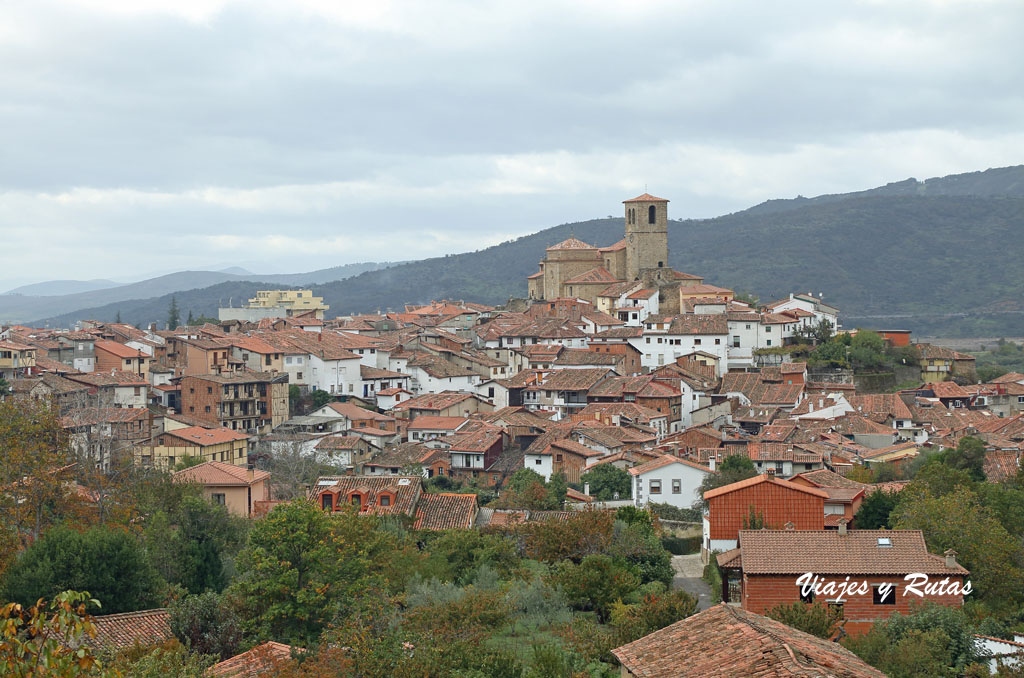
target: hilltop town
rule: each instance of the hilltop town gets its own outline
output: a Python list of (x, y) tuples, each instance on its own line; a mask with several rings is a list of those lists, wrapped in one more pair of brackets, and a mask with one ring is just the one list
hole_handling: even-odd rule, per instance
[[(102, 531), (118, 525), (142, 551), (159, 583), (135, 599), (108, 582), (112, 614), (98, 615), (92, 647), (112, 653), (180, 638), (186, 594), (230, 596), (207, 610), (234, 608), (238, 628), (203, 647), (217, 659), (208, 676), (354, 670), (356, 651), (326, 634), (334, 624), (353, 632), (358, 597), (371, 590), (403, 612), (377, 628), (380, 648), (448, 675), (471, 675), (424, 645), (445, 642), (465, 653), (482, 643), (495, 651), (522, 644), (535, 668), (546, 654), (572, 658), (571, 675), (669, 676), (680, 665), (704, 666), (703, 675), (752, 675), (766, 661), (783, 676), (826, 667), (834, 676), (878, 676), (906, 661), (1013, 667), (1024, 652), (1021, 523), (1024, 489), (1024, 374), (1012, 372), (981, 382), (972, 355), (925, 343), (898, 328), (843, 327), (841, 310), (807, 289), (766, 301), (704, 282), (707, 271), (677, 271), (668, 266), (668, 200), (646, 194), (624, 201), (625, 233), (617, 243), (592, 245), (574, 237), (550, 245), (520, 297), (498, 307), (451, 298), (379, 314), (339, 315), (309, 290), (262, 290), (243, 307), (222, 308), (219, 318), (183, 324), (175, 307), (164, 327), (84, 320), (69, 328), (0, 327), (0, 432), (8, 457), (0, 469), (6, 600), (47, 597), (91, 579), (67, 576), (55, 592), (36, 571), (48, 539), (71, 523)], [(563, 639), (551, 645), (502, 636), (502, 620), (485, 618), (489, 606), (527, 629)], [(805, 572), (832, 581), (866, 580), (860, 592), (806, 591), (798, 580)], [(936, 638), (922, 614), (950, 620), (932, 646), (889, 621), (895, 615)], [(945, 589), (907, 596), (908, 577), (917, 574), (946, 582)], [(525, 587), (557, 612), (527, 611)], [(295, 657), (327, 638), (307, 666)], [(292, 574), (303, 557), (313, 575)], [(297, 553), (273, 550), (293, 538)]]

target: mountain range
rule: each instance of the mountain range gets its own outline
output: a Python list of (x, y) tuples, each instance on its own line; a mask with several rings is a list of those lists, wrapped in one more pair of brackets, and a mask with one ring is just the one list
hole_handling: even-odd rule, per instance
[[(902, 327), (921, 333), (954, 336), (1024, 336), (1024, 165), (918, 181), (910, 179), (859, 192), (769, 201), (736, 213), (710, 219), (673, 221), (669, 227), (670, 266), (705, 277), (707, 282), (754, 294), (767, 301), (795, 291), (811, 291), (840, 308), (845, 326)], [(446, 297), (496, 304), (526, 293), (525, 277), (534, 272), (547, 247), (571, 235), (601, 247), (622, 239), (623, 219), (607, 218), (557, 226), (482, 250), (393, 265), (375, 265), (348, 278), (263, 276), (258, 280), (222, 279), (212, 284), (190, 272), (193, 289), (174, 291), (181, 313), (215, 315), (218, 303), (250, 296), (264, 283), (310, 285), (331, 307), (330, 315), (393, 309)], [(82, 297), (32, 323), (66, 326), (81, 318), (112, 320), (116, 314), (131, 323), (164, 322), (172, 293), (127, 296), (125, 286), (86, 294), (108, 303), (86, 306)]]

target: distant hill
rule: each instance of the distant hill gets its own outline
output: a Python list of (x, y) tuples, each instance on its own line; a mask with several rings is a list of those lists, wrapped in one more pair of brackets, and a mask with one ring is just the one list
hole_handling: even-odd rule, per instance
[[(299, 286), (339, 280), (368, 271), (375, 270), (392, 265), (388, 263), (366, 262), (333, 267), (304, 273), (286, 274), (258, 274), (223, 271), (182, 271), (128, 284), (110, 283), (116, 287), (104, 289), (99, 288), (60, 295), (45, 295), (40, 292), (0, 295), (0, 322), (24, 322), (32, 318), (64, 316), (85, 317), (77, 313), (84, 309), (120, 304), (125, 301), (148, 299), (182, 291), (198, 289), (230, 281), (252, 281), (256, 283)], [(233, 300), (236, 305), (243, 301), (239, 296)], [(58, 282), (40, 284), (44, 288)], [(224, 297), (223, 303), (228, 304), (229, 295)]]
[[(768, 202), (744, 211), (712, 219), (670, 222), (670, 264), (681, 271), (703, 275), (709, 282), (753, 293), (767, 301), (798, 290), (824, 294), (825, 300), (840, 307), (845, 325), (906, 327), (918, 332), (992, 336), (1024, 334), (1024, 166), (920, 181), (910, 180), (858, 193)], [(622, 237), (624, 220), (616, 218), (566, 224), (482, 250), (403, 264), (312, 287), (339, 314), (374, 311), (447, 297), (495, 304), (526, 293), (525, 277), (535, 271), (546, 247), (573, 235), (596, 245), (610, 245)], [(169, 296), (129, 303), (109, 304), (48, 320), (53, 324), (66, 325), (78, 318), (112, 319), (119, 309), (123, 320), (132, 322), (165, 321)], [(177, 300), (184, 312), (213, 314), (227, 288), (220, 286), (178, 294)], [(240, 284), (230, 290), (248, 296), (256, 287)]]
[(65, 295), (117, 287), (123, 284), (109, 280), (96, 279), (87, 281), (73, 280), (53, 280), (21, 286), (2, 293), (2, 295), (45, 296)]

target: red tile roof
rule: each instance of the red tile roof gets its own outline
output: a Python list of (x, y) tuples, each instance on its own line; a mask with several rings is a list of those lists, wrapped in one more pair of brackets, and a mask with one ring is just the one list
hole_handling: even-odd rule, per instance
[(258, 675), (272, 671), (277, 663), (288, 660), (291, 656), (292, 646), (272, 641), (268, 641), (245, 652), (213, 665), (207, 671), (207, 675), (211, 678), (253, 678)]
[(826, 678), (885, 678), (885, 674), (870, 666), (839, 644), (804, 633), (775, 620), (722, 603), (675, 623), (629, 644), (616, 648), (612, 652), (630, 674), (639, 678), (787, 678), (795, 676)]
[(638, 196), (634, 198), (622, 201), (623, 203), (640, 202), (669, 202), (669, 200), (657, 197), (645, 192), (645, 193)]
[(619, 280), (603, 267), (596, 267), (584, 273), (564, 281), (566, 284), (590, 284), (601, 283), (606, 285)]
[(464, 417), (438, 416), (432, 415), (421, 415), (408, 425), (407, 430), (449, 430), (453, 431), (464, 425), (469, 420)]
[(240, 440), (247, 440), (249, 436), (239, 432), (224, 427), (206, 428), (199, 426), (192, 426), (184, 428), (165, 431), (161, 436), (172, 436), (199, 446), (213, 445)]
[(828, 493), (820, 489), (808, 487), (787, 481), (768, 474), (762, 474), (757, 476), (717, 488), (704, 493), (704, 499), (708, 499), (725, 494), (757, 485), (761, 483), (771, 483), (826, 499), (828, 498)]
[(252, 470), (252, 478), (248, 477), (250, 472), (245, 466), (238, 466), (216, 461), (208, 461), (174, 473), (173, 477), (176, 482), (194, 482), (208, 486), (248, 486), (271, 477), (268, 472), (256, 469)]
[(707, 467), (691, 461), (670, 455), (663, 455), (656, 459), (628, 469), (629, 474), (636, 476), (676, 463), (682, 464), (697, 469), (706, 473), (712, 473), (711, 469)]
[(473, 525), (478, 508), (477, 503), (477, 495), (473, 494), (441, 493), (434, 494), (424, 493), (420, 497), (416, 507), (414, 529), (442, 530), (447, 529), (470, 529)]
[[(929, 553), (921, 530), (850, 530), (845, 535), (833, 530), (739, 530), (739, 541), (745, 574), (775, 575), (812, 573), (830, 575), (905, 575), (912, 572), (943, 575), (960, 574), (965, 575), (969, 572), (961, 566), (947, 567), (944, 558)], [(890, 540), (887, 547), (880, 540)]]
[(547, 248), (548, 251), (557, 250), (597, 250), (597, 248), (573, 237), (570, 238)]
[(170, 627), (168, 609), (159, 608), (126, 613), (94, 616), (93, 621), (97, 636), (86, 641), (92, 646), (118, 650), (128, 649), (136, 645), (145, 646), (157, 645), (173, 637)]

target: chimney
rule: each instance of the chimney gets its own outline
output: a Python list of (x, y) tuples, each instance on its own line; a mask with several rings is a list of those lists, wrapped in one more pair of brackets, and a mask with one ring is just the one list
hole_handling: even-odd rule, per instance
[(953, 550), (949, 549), (944, 552), (945, 559), (945, 563), (946, 567), (951, 568), (956, 568), (958, 565), (955, 557), (958, 553)]
[(847, 521), (844, 517), (838, 520), (838, 532), (840, 536), (845, 536), (847, 533)]
[(785, 530), (790, 531), (794, 531), (795, 527), (794, 523), (790, 522), (787, 522), (784, 526)]

